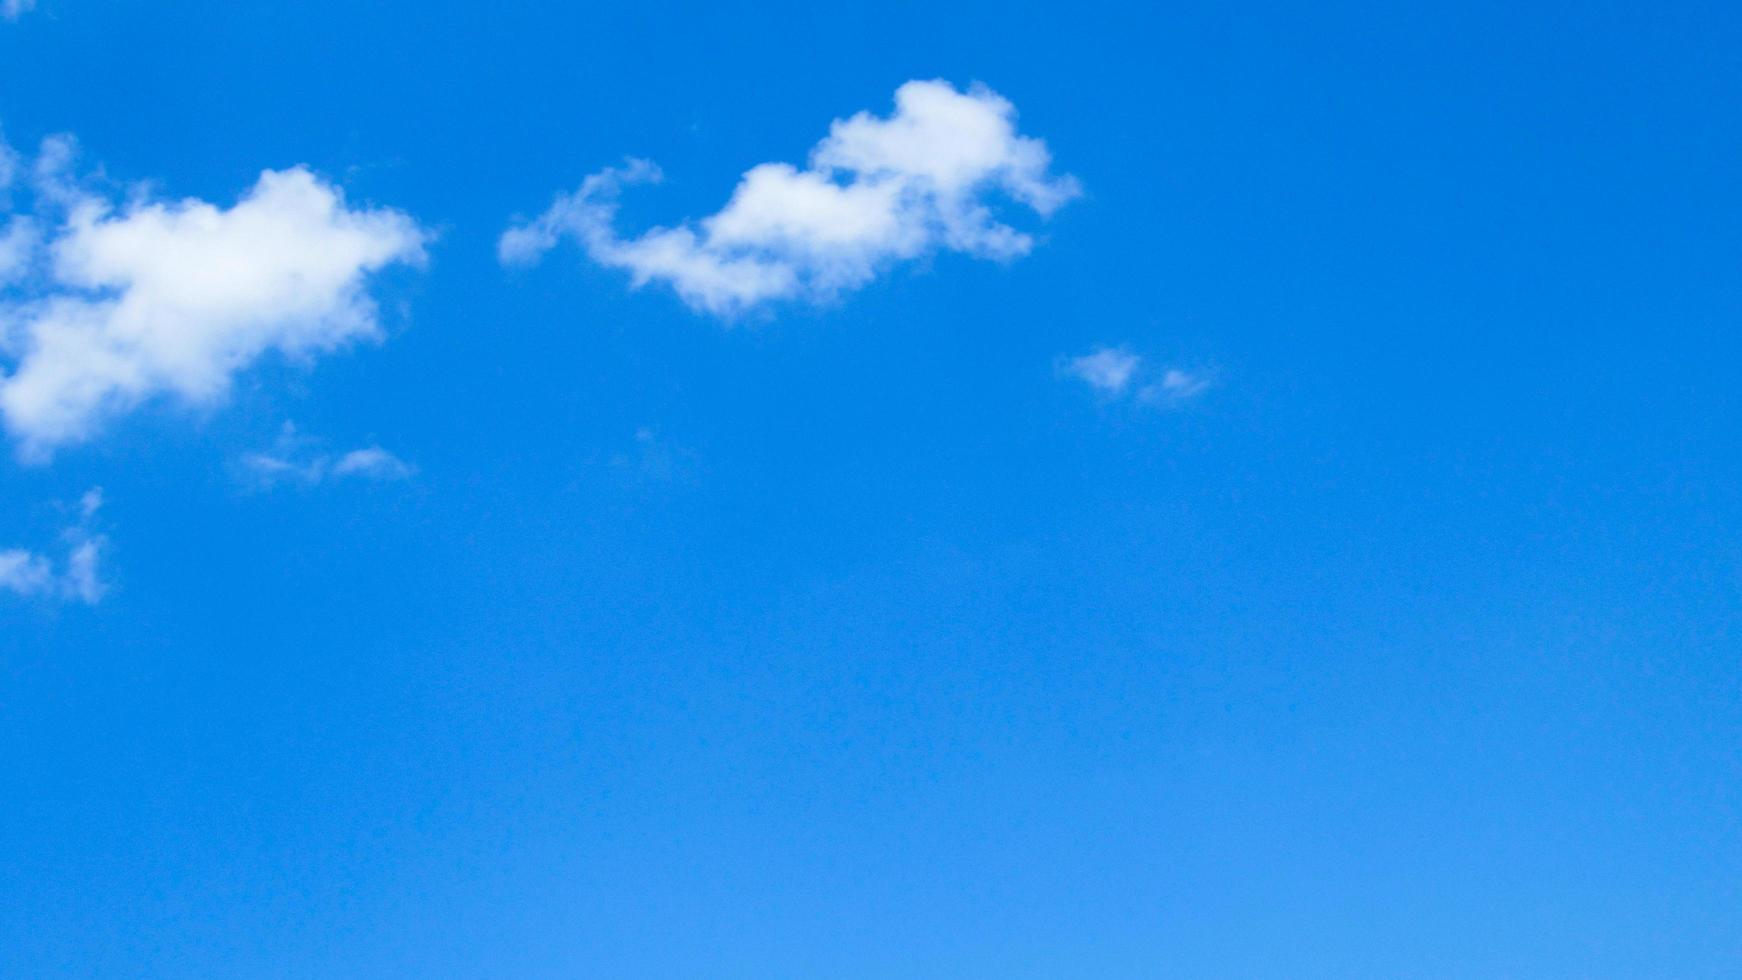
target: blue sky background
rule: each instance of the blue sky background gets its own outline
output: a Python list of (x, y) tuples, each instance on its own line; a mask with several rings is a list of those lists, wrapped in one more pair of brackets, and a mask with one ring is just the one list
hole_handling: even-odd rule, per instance
[[(522, 3), (44, 1), (0, 30), (0, 123), (16, 147), (68, 130), (109, 176), (229, 205), (265, 169), (307, 164), (360, 202), (400, 208), (439, 232), (427, 265), (378, 280), (389, 339), (303, 366), (267, 360), (215, 411), (154, 405), (45, 465), (0, 464), (0, 544), (51, 543), (68, 501), (100, 484), (110, 592), (95, 606), (0, 596), (0, 976), (1725, 977), (1742, 972), (1742, 710), (1739, 408), (1742, 14), (1730, 4), (1171, 5)], [(746, 167), (802, 157), (833, 119), (888, 102), (912, 78), (992, 85), (1085, 189), (1013, 264), (942, 254), (823, 307), (788, 305), (728, 326), (561, 249), (533, 269), (503, 270), (493, 250), (505, 224), (628, 154), (657, 159), (668, 181), (626, 195), (623, 224), (637, 228), (714, 211)], [(256, 488), (234, 460), (271, 443), (287, 421), (334, 448), (379, 442), (418, 467), (410, 481)], [(1209, 375), (1213, 388), (1172, 409), (1098, 397), (1057, 365), (1100, 344)]]

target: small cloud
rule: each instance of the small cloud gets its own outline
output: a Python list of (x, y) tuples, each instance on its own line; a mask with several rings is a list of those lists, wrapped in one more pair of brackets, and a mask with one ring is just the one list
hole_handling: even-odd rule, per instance
[(239, 458), (240, 467), (260, 486), (269, 487), (288, 482), (311, 486), (332, 480), (361, 479), (383, 482), (408, 479), (415, 474), (415, 468), (390, 452), (378, 446), (363, 447), (336, 455), (322, 450), (320, 440), (300, 434), (292, 423), (286, 422), (272, 449), (245, 453)]
[(1034, 237), (997, 219), (992, 208), (1002, 200), (1016, 203), (1044, 219), (1081, 192), (1073, 177), (1051, 173), (1051, 157), (1043, 141), (1018, 134), (1014, 104), (982, 85), (961, 92), (948, 82), (914, 80), (896, 90), (894, 112), (882, 118), (866, 111), (835, 121), (803, 166), (767, 161), (746, 171), (722, 209), (707, 217), (624, 237), (613, 227), (621, 188), (660, 181), (659, 167), (641, 159), (591, 175), (573, 193), (560, 195), (543, 216), (511, 226), (498, 240), (498, 258), (506, 265), (529, 265), (564, 239), (574, 240), (594, 263), (627, 271), (634, 288), (656, 282), (668, 285), (694, 310), (727, 318), (781, 300), (824, 302), (869, 283), (890, 266), (945, 250), (997, 261), (1012, 261), (1033, 249)]
[(318, 479), (318, 474), (304, 469), (288, 460), (265, 453), (253, 452), (243, 454), (239, 461), (242, 467), (266, 485), (289, 479), (300, 479), (312, 482)]
[(0, 0), (0, 17), (9, 20), (17, 18), (35, 7), (36, 0)]
[(1087, 383), (1097, 390), (1114, 395), (1123, 392), (1143, 362), (1141, 358), (1120, 348), (1102, 348), (1068, 360), (1065, 367), (1067, 373)]
[(46, 557), (21, 549), (0, 550), (0, 588), (22, 595), (35, 595), (51, 590), (55, 577), (53, 565)]
[(1167, 369), (1158, 383), (1144, 387), (1137, 395), (1140, 400), (1150, 403), (1178, 404), (1196, 397), (1209, 389), (1213, 382), (1206, 376), (1177, 369)]
[(96, 604), (107, 591), (99, 576), (99, 561), (106, 539), (99, 537), (88, 537), (78, 542), (68, 556), (66, 568), (62, 578), (63, 587), (68, 594), (88, 604)]
[(108, 543), (107, 538), (93, 530), (92, 526), (103, 499), (101, 488), (94, 488), (82, 496), (78, 505), (79, 522), (61, 532), (66, 557), (59, 563), (45, 554), (18, 548), (0, 550), (0, 590), (24, 597), (61, 599), (95, 605), (108, 590), (100, 575), (101, 560)]
[(378, 447), (368, 447), (347, 452), (334, 463), (331, 469), (332, 477), (352, 476), (385, 481), (408, 479), (413, 473), (412, 467), (391, 453)]
[(1161, 369), (1158, 376), (1142, 357), (1123, 348), (1102, 346), (1082, 355), (1062, 360), (1062, 373), (1086, 383), (1100, 394), (1116, 399), (1128, 396), (1139, 404), (1173, 407), (1194, 399), (1212, 387), (1212, 379), (1205, 374), (1176, 368)]

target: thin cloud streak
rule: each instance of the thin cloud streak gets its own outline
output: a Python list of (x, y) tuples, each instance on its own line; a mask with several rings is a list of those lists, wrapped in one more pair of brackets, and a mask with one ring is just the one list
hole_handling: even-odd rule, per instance
[(286, 423), (272, 449), (245, 453), (237, 461), (249, 480), (264, 489), (287, 483), (312, 486), (337, 480), (361, 480), (379, 482), (406, 480), (415, 475), (417, 469), (394, 454), (378, 446), (368, 446), (336, 454), (321, 450), (319, 440), (301, 434), (292, 423)]

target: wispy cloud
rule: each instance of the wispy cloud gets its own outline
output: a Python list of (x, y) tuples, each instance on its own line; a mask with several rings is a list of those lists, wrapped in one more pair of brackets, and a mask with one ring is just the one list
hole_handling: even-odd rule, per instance
[(0, 550), (0, 588), (22, 595), (38, 595), (50, 590), (55, 580), (53, 564), (46, 558), (32, 552), (21, 549)]
[(1209, 375), (1177, 368), (1153, 369), (1146, 359), (1122, 347), (1098, 347), (1085, 354), (1060, 359), (1061, 373), (1087, 384), (1098, 393), (1110, 399), (1129, 399), (1137, 403), (1164, 407), (1177, 406), (1200, 396), (1213, 385)]
[(367, 447), (346, 452), (334, 462), (330, 471), (332, 476), (340, 478), (349, 477), (385, 481), (407, 479), (416, 472), (411, 466), (391, 453), (378, 447)]
[[(143, 187), (132, 188), (122, 205), (71, 170), (77, 146), (67, 137), (46, 140), (25, 181), (36, 208), (0, 223), (0, 418), (28, 460), (43, 461), (55, 448), (93, 437), (105, 421), (158, 396), (205, 405), (223, 399), (235, 375), (269, 353), (305, 358), (380, 336), (376, 306), (364, 288), (368, 276), (391, 264), (422, 262), (427, 233), (401, 211), (348, 207), (341, 190), (300, 167), (262, 173), (255, 185), (228, 208), (197, 200), (155, 201)], [(8, 182), (27, 169), (7, 150), (8, 165), (0, 168)]]
[(321, 440), (299, 433), (293, 424), (286, 422), (272, 449), (245, 453), (238, 462), (245, 475), (262, 488), (291, 483), (313, 486), (327, 481), (351, 479), (384, 482), (408, 479), (415, 474), (415, 468), (390, 452), (378, 446), (370, 446), (339, 453), (328, 452), (321, 448)]
[(61, 532), (63, 555), (59, 560), (35, 551), (18, 548), (0, 550), (0, 590), (27, 597), (52, 598), (94, 604), (101, 600), (107, 589), (100, 576), (101, 561), (108, 539), (92, 530), (103, 501), (101, 488), (94, 488), (83, 495), (78, 503), (76, 523)]
[(15, 19), (35, 7), (36, 0), (0, 0), (0, 18), (9, 19)]
[(1017, 135), (1014, 105), (991, 90), (978, 86), (964, 93), (943, 81), (910, 81), (896, 90), (894, 114), (883, 118), (864, 112), (833, 123), (829, 136), (816, 145), (804, 170), (787, 163), (762, 163), (745, 173), (724, 209), (697, 222), (652, 229), (634, 238), (621, 238), (613, 228), (619, 192), (626, 185), (659, 181), (661, 173), (654, 164), (639, 160), (589, 176), (574, 193), (563, 195), (539, 218), (510, 228), (499, 240), (499, 255), (504, 264), (529, 264), (565, 238), (575, 239), (594, 262), (628, 271), (635, 287), (656, 281), (670, 285), (692, 309), (727, 316), (781, 299), (824, 300), (867, 283), (889, 264), (945, 249), (988, 259), (1011, 260), (1030, 251), (1034, 238), (992, 217), (992, 197), (1011, 198), (1044, 218), (1080, 192), (1074, 178), (1049, 174), (1050, 156), (1043, 141)]
[(1087, 354), (1068, 359), (1066, 366), (1067, 372), (1098, 390), (1110, 394), (1121, 394), (1129, 384), (1141, 363), (1141, 358), (1121, 348), (1100, 348)]
[(1212, 383), (1208, 376), (1171, 368), (1165, 371), (1159, 381), (1143, 387), (1137, 394), (1140, 399), (1152, 403), (1175, 404), (1195, 398), (1209, 389)]
[(654, 427), (642, 426), (635, 430), (632, 443), (628, 448), (611, 454), (608, 461), (610, 466), (629, 482), (638, 485), (663, 485), (685, 482), (694, 478), (699, 460), (692, 450), (663, 436)]

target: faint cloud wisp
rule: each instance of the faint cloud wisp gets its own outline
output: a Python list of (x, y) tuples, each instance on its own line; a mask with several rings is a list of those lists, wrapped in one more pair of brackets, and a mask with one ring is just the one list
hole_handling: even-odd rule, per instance
[(64, 554), (58, 562), (48, 555), (27, 549), (15, 548), (0, 550), (0, 589), (22, 597), (51, 598), (94, 605), (101, 600), (107, 590), (100, 573), (101, 559), (109, 541), (105, 536), (94, 531), (93, 525), (104, 500), (101, 488), (93, 488), (81, 497), (76, 508), (77, 521), (61, 532)]
[(287, 483), (311, 486), (334, 480), (355, 479), (382, 482), (405, 480), (415, 475), (415, 468), (392, 453), (378, 446), (368, 446), (337, 454), (322, 450), (320, 440), (299, 433), (294, 424), (286, 422), (271, 449), (245, 453), (237, 460), (241, 470), (255, 485), (264, 489)]
[(1060, 359), (1060, 373), (1086, 384), (1098, 394), (1110, 400), (1129, 400), (1138, 404), (1162, 407), (1177, 407), (1200, 396), (1212, 387), (1213, 381), (1208, 375), (1176, 368), (1152, 369), (1145, 358), (1122, 347), (1101, 346), (1081, 355)]
[(1141, 363), (1141, 358), (1121, 348), (1100, 348), (1087, 354), (1068, 359), (1065, 369), (1069, 374), (1083, 381), (1098, 391), (1116, 396), (1125, 390)]

